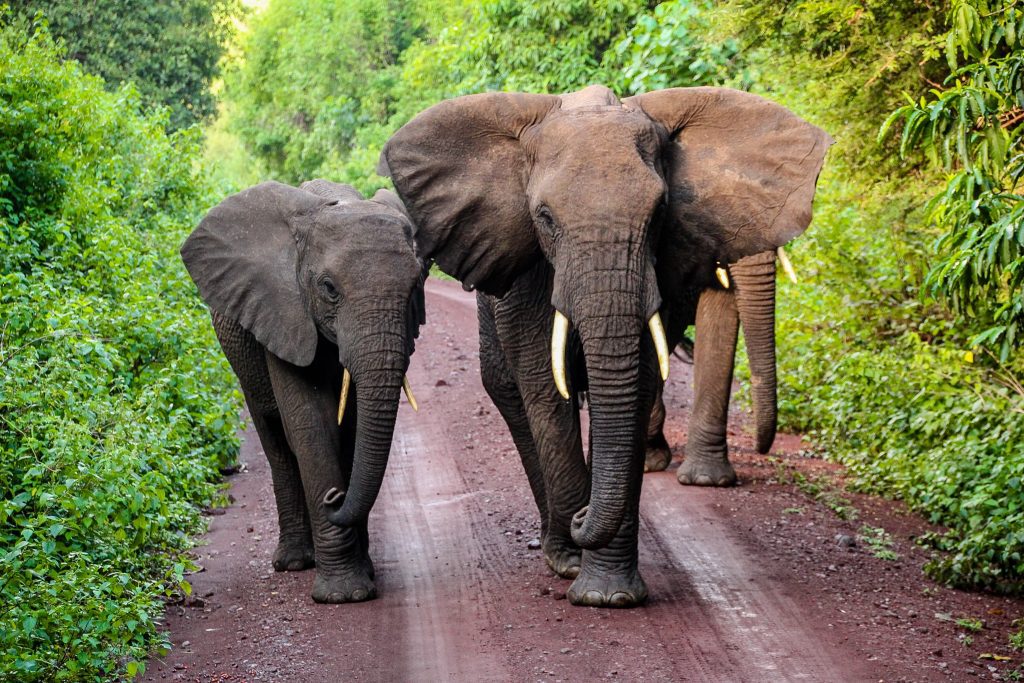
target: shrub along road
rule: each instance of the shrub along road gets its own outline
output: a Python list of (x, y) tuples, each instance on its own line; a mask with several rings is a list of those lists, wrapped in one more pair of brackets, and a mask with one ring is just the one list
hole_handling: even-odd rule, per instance
[[(886, 681), (1007, 680), (1023, 658), (1007, 644), (1012, 620), (1024, 616), (1024, 601), (958, 592), (929, 582), (919, 568), (929, 555), (910, 540), (929, 527), (887, 501), (841, 493), (833, 484), (841, 474), (833, 465), (803, 455), (799, 438), (781, 435), (771, 457), (754, 456), (742, 427), (730, 428), (730, 442), (743, 486), (726, 490), (681, 488), (673, 471), (645, 475), (641, 527), (641, 567), (652, 596), (644, 608), (622, 611), (572, 607), (563, 597), (569, 583), (552, 575), (528, 542), (539, 534), (536, 512), (508, 431), (479, 383), (475, 302), (454, 283), (433, 281), (428, 285), (429, 315), (409, 372), (421, 412), (402, 405), (386, 482), (371, 518), (371, 550), (376, 564), (379, 599), (357, 605), (315, 605), (309, 597), (313, 572), (275, 574), (269, 565), (277, 534), (269, 471), (254, 432), (246, 432), (241, 459), (247, 467), (232, 479), (233, 505), (214, 518), (206, 544), (195, 551), (201, 571), (190, 577), (194, 594), (184, 605), (169, 606), (167, 622), (174, 648), (166, 658), (150, 660), (144, 680), (220, 681), (415, 680)], [(668, 436), (676, 452), (682, 452), (691, 367), (675, 360), (668, 390)], [(744, 415), (735, 410), (733, 425), (741, 425)]]

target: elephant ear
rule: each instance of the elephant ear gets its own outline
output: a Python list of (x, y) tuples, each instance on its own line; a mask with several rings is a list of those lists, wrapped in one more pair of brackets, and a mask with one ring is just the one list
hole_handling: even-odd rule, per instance
[(624, 99), (624, 105), (638, 108), (668, 129), (673, 141), (665, 157), (669, 184), (669, 214), (676, 230), (686, 233), (675, 237), (684, 241), (709, 241), (717, 259), (725, 264), (762, 251), (775, 250), (804, 231), (810, 222), (816, 181), (832, 138), (821, 129), (801, 119), (782, 106), (747, 92), (723, 88), (698, 87), (665, 89)]
[(416, 237), (421, 257), (436, 261), (442, 270), (462, 281), (464, 287), (499, 296), (505, 293), (515, 278), (533, 264), (540, 254), (526, 192), (528, 177), (528, 158), (520, 137), (560, 105), (556, 96), (515, 93), (485, 93), (446, 100), (422, 112), (393, 135), (383, 149), (377, 172), (391, 178), (398, 194), (416, 226)]
[(313, 361), (318, 339), (317, 327), (309, 313), (297, 279), (297, 259), (296, 230), (311, 223), (316, 212), (330, 201), (315, 194), (276, 182), (266, 182), (227, 198), (208, 212), (182, 246), (181, 256), (203, 299), (217, 313), (240, 324), (274, 355), (294, 365), (307, 366)]

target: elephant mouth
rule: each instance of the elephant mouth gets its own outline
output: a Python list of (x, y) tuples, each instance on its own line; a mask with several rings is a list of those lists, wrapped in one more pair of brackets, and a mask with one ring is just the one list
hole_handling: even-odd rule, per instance
[[(337, 418), (337, 422), (339, 426), (342, 424), (346, 408), (348, 396), (351, 385), (351, 373), (346, 367), (343, 372), (342, 386), (340, 391)], [(408, 376), (404, 374), (402, 388), (409, 403), (413, 410), (418, 412), (419, 408), (418, 403), (414, 396)]]
[[(570, 397), (566, 376), (565, 357), (570, 321), (565, 315), (556, 309), (555, 311), (551, 339), (551, 362), (554, 382), (559, 395), (567, 401)], [(669, 371), (669, 350), (665, 330), (660, 314), (656, 311), (648, 321), (648, 326), (656, 351), (661, 379), (664, 381), (668, 379)]]

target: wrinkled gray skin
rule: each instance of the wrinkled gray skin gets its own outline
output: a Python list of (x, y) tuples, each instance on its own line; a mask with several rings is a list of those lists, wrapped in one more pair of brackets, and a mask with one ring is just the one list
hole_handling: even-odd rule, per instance
[[(625, 607), (643, 603), (648, 592), (637, 566), (638, 508), (648, 421), (659, 378), (647, 320), (660, 309), (673, 338), (673, 296), (702, 277), (701, 264), (732, 261), (782, 245), (807, 228), (816, 177), (830, 140), (825, 133), (762, 98), (733, 90), (705, 88), (663, 90), (619, 101), (608, 88), (593, 86), (564, 96), (492, 93), (456, 98), (429, 108), (397, 132), (385, 146), (378, 171), (391, 177), (417, 228), (417, 248), (478, 295), (482, 381), (511, 430), (542, 517), (543, 547), (547, 563), (561, 576), (576, 577), (567, 594), (572, 604)], [(561, 399), (552, 380), (551, 329), (556, 309), (573, 323), (566, 356), (571, 400)], [(577, 392), (587, 389), (590, 415), (590, 467), (583, 458)]]
[[(317, 566), (312, 596), (316, 602), (338, 603), (368, 600), (376, 596), (373, 566), (368, 551), (367, 516), (379, 490), (389, 454), (402, 382), (423, 316), (423, 265), (415, 255), (411, 224), (395, 194), (381, 190), (369, 201), (350, 187), (316, 179), (297, 188), (270, 181), (231, 196), (209, 212), (182, 247), (181, 256), (211, 311), (217, 337), (239, 381), (253, 422), (271, 467), (281, 537), (272, 561), (276, 571), (296, 571)], [(344, 367), (352, 378), (343, 424), (338, 426), (339, 395)]]
[[(742, 326), (750, 366), (756, 449), (763, 454), (769, 452), (775, 436), (777, 411), (774, 324), (776, 277), (774, 252), (768, 251), (746, 257), (726, 266), (730, 286), (727, 290), (716, 279), (691, 288), (680, 297), (680, 302), (689, 301), (690, 306), (679, 305), (678, 326), (695, 325), (693, 400), (683, 462), (677, 473), (677, 478), (683, 485), (728, 486), (736, 484), (736, 474), (728, 459), (726, 433), (738, 329)], [(651, 414), (644, 471), (663, 471), (671, 461), (671, 453), (664, 435), (665, 408), (660, 391)]]

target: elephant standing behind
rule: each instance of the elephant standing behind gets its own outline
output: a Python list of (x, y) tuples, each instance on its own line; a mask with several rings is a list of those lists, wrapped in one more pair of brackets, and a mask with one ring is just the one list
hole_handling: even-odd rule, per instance
[(297, 571), (316, 565), (313, 600), (335, 604), (375, 598), (373, 565), (368, 552), (367, 517), (380, 488), (391, 445), (399, 397), (419, 326), (424, 322), (423, 301), (424, 264), (415, 255), (412, 226), (396, 196), (384, 190), (367, 201), (352, 187), (316, 180), (296, 188), (270, 181), (231, 196), (212, 209), (182, 246), (181, 255), (211, 313), (217, 337), (240, 383), (251, 417), (271, 467), (281, 533), (272, 563), (276, 571)]
[[(736, 473), (728, 459), (727, 423), (738, 331), (742, 325), (751, 375), (756, 450), (763, 454), (769, 451), (775, 437), (777, 422), (775, 319), (776, 268), (774, 252), (766, 251), (724, 266), (710, 266), (676, 299), (689, 304), (678, 306), (669, 325), (677, 338), (689, 325), (695, 325), (693, 398), (684, 459), (676, 475), (681, 484), (728, 486), (736, 483)], [(663, 471), (671, 462), (671, 453), (664, 435), (665, 407), (660, 391), (650, 418), (645, 471)]]
[[(808, 226), (817, 175), (831, 141), (827, 134), (777, 105), (749, 93), (717, 88), (681, 88), (653, 92), (620, 101), (607, 87), (595, 86), (561, 96), (491, 92), (457, 98), (428, 108), (399, 130), (385, 145), (378, 170), (391, 178), (417, 227), (417, 243), (422, 255), (478, 293), (482, 374), (486, 388), (510, 428), (542, 516), (544, 558), (559, 575), (576, 578), (566, 594), (573, 604), (631, 607), (648, 596), (637, 562), (638, 511), (647, 425), (658, 382), (667, 375), (670, 342), (663, 325), (684, 302), (675, 300), (707, 261), (727, 263), (783, 245)], [(583, 457), (577, 392), (588, 390), (591, 437), (590, 467)]]

